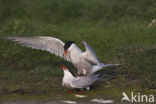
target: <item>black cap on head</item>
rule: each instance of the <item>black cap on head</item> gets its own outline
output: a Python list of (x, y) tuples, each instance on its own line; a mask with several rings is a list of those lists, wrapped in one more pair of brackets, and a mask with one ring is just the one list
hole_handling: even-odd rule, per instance
[(67, 41), (66, 43), (65, 41), (64, 49), (65, 51), (70, 47), (72, 43), (75, 43), (72, 41)]

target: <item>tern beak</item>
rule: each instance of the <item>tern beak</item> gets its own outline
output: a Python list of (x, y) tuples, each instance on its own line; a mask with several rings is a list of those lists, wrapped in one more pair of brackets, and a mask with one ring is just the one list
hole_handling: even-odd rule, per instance
[(68, 53), (68, 48), (64, 53), (64, 59), (66, 57)]
[(62, 64), (61, 67), (63, 70), (67, 70), (66, 66)]

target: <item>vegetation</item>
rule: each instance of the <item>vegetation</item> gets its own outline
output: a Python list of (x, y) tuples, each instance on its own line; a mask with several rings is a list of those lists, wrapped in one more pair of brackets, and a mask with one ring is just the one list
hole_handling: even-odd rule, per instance
[[(156, 27), (147, 28), (147, 26), (156, 16), (156, 0), (0, 0), (0, 36), (49, 36), (56, 37), (64, 41), (72, 40), (76, 42), (80, 48), (85, 49), (81, 41), (86, 40), (95, 51), (100, 61), (107, 64), (112, 63), (121, 63), (123, 67), (105, 69), (100, 73), (105, 73), (101, 76), (104, 78), (109, 78), (111, 88), (107, 88), (108, 84), (105, 82), (100, 81), (96, 83), (91, 91), (86, 91), (85, 95), (115, 99), (116, 101), (120, 101), (123, 91), (141, 91), (154, 93), (156, 90), (156, 38)], [(56, 56), (44, 51), (30, 49), (5, 40), (1, 38), (0, 39), (0, 99), (16, 99), (25, 97), (26, 98), (40, 98), (45, 100), (54, 99), (64, 99), (69, 97), (72, 99), (76, 99), (71, 95), (66, 93), (67, 89), (61, 87), (61, 83), (63, 74), (60, 65), (64, 64), (69, 68), (74, 70), (75, 68), (71, 64)]]

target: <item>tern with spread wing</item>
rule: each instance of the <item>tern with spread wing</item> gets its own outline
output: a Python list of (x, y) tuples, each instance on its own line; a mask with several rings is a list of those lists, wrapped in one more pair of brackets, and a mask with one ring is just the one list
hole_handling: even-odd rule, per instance
[(72, 89), (77, 88), (82, 90), (85, 89), (89, 90), (91, 85), (97, 80), (98, 80), (99, 76), (99, 74), (92, 75), (88, 76), (80, 76), (74, 77), (72, 73), (64, 66), (66, 65), (62, 65), (62, 68), (64, 72), (64, 78), (63, 76), (62, 86), (64, 86)]
[[(104, 64), (99, 62), (97, 57), (95, 53), (91, 47), (84, 41), (83, 40), (84, 47), (85, 45), (86, 50), (87, 51), (83, 52), (82, 51), (74, 42), (70, 41), (69, 41), (65, 43), (62, 41), (56, 38), (52, 37), (38, 36), (40, 37), (5, 37), (3, 38), (8, 39), (18, 43), (24, 46), (30, 47), (35, 49), (39, 49), (49, 51), (51, 53), (61, 57), (65, 59), (66, 60), (70, 61), (78, 70), (78, 74), (88, 75), (92, 75), (93, 74), (99, 70), (103, 69), (104, 67), (113, 66), (117, 66), (121, 64)], [(90, 64), (92, 63), (96, 64), (94, 65)]]

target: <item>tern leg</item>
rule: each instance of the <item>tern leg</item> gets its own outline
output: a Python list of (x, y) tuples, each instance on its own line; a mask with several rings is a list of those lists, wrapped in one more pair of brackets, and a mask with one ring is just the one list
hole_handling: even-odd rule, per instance
[(87, 73), (85, 69), (83, 69), (83, 76), (87, 76)]
[(78, 71), (77, 76), (81, 76), (81, 73), (79, 68)]
[(83, 70), (83, 74), (86, 74), (86, 70), (84, 68)]
[(83, 93), (84, 91), (82, 88), (80, 91), (76, 91), (70, 90), (66, 92), (71, 94), (75, 93), (73, 94), (79, 94), (79, 95)]
[(87, 73), (85, 69), (81, 70), (82, 71), (78, 70), (78, 72), (77, 76), (87, 76)]
[(82, 88), (79, 93), (78, 91), (77, 94), (82, 94), (84, 91)]
[(89, 91), (90, 89), (90, 87), (85, 88)]
[(77, 76), (81, 76), (81, 72), (80, 74), (79, 70)]
[(76, 92), (72, 90), (68, 90), (67, 93), (73, 94), (71, 93), (76, 93)]

